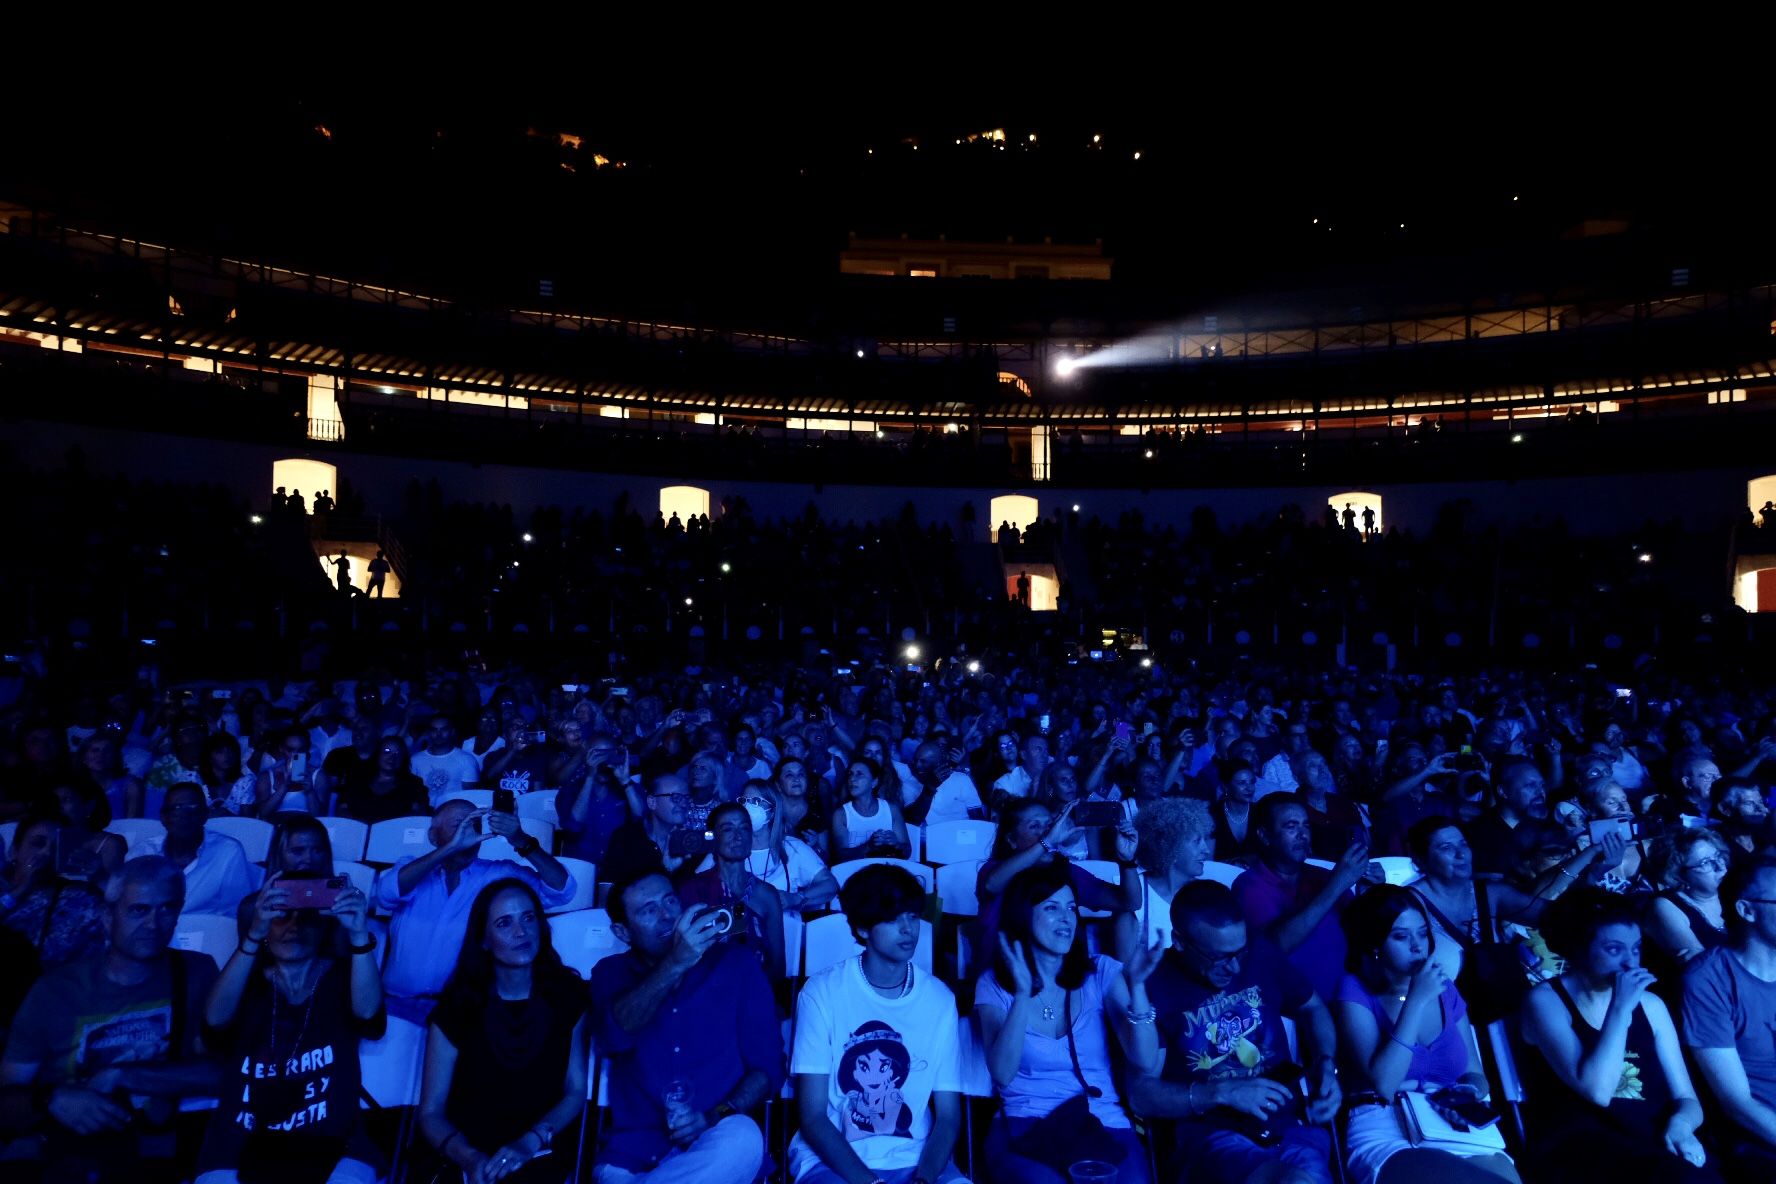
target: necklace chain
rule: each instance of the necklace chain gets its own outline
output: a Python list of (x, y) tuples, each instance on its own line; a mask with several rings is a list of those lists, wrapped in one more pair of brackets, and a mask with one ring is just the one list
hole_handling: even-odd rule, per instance
[[(909, 961), (904, 964), (902, 981), (898, 986), (898, 994), (894, 998), (905, 998), (910, 992), (913, 983), (914, 969), (913, 962)], [(860, 972), (871, 987), (879, 992), (894, 991), (895, 987), (883, 987), (870, 980), (864, 962), (864, 955), (859, 954), (859, 960)]]

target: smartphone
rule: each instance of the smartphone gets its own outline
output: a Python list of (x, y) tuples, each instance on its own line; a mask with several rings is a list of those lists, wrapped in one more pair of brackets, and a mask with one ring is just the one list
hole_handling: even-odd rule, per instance
[(1471, 745), (1463, 744), (1455, 759), (1454, 764), (1455, 769), (1460, 772), (1479, 771), (1483, 766), (1481, 757), (1473, 752)]
[(564, 693), (571, 694), (582, 693), (589, 689), (579, 684), (568, 683), (564, 684), (560, 684), (560, 688)]
[(317, 910), (328, 909), (334, 906), (342, 892), (349, 888), (350, 880), (342, 875), (323, 878), (285, 878), (278, 881), (278, 886), (288, 891), (291, 909), (301, 910)]
[(307, 770), (307, 753), (294, 753), (289, 757), (288, 770), (289, 779), (298, 781), (306, 778)]
[(715, 837), (712, 831), (681, 828), (672, 832), (669, 838), (668, 854), (676, 858), (695, 858), (708, 854), (713, 851)]
[(1049, 732), (1051, 718), (1049, 714), (1045, 713), (1039, 716), (1038, 722), (1040, 731), (1045, 735)]
[(231, 700), (233, 696), (232, 690), (228, 688), (214, 688), (211, 693), (211, 698), (215, 700)]
[(532, 744), (545, 744), (549, 738), (546, 730), (535, 730), (527, 733), (526, 736), (527, 741)]
[(1617, 699), (1624, 700), (1631, 699), (1635, 693), (1631, 687), (1617, 687), (1615, 690), (1615, 695)]
[(1433, 1106), (1456, 1115), (1472, 1129), (1483, 1129), (1494, 1125), (1500, 1120), (1500, 1115), (1478, 1099), (1467, 1089), (1449, 1087), (1427, 1096)]
[(852, 672), (852, 668), (848, 666), (840, 666), (834, 668), (834, 672), (835, 676), (849, 676)]
[(1129, 740), (1132, 734), (1132, 727), (1126, 722), (1120, 720), (1115, 723), (1114, 734), (1116, 739), (1121, 740)]
[(1625, 843), (1655, 837), (1663, 831), (1657, 820), (1642, 818), (1607, 818), (1592, 821), (1587, 825), (1592, 842), (1596, 843), (1612, 832), (1618, 834)]
[(496, 788), (492, 795), (492, 808), (494, 812), (506, 814), (516, 814), (516, 792), (510, 789)]
[(1080, 801), (1075, 804), (1069, 816), (1075, 825), (1083, 828), (1096, 827), (1119, 827), (1124, 818), (1124, 809), (1122, 803), (1117, 801)]
[(64, 842), (61, 830), (57, 828), (54, 838), (54, 856), (53, 865), (57, 875), (68, 880), (86, 880), (100, 870), (100, 863), (96, 852), (82, 848), (78, 843)]
[(629, 694), (629, 688), (620, 686), (612, 686), (609, 690), (608, 694), (612, 697), (627, 697)]

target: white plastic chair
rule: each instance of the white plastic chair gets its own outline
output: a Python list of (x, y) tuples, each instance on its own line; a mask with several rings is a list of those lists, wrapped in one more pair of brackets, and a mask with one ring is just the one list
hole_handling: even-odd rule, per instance
[(360, 1041), (360, 1061), (361, 1083), (365, 1093), (379, 1106), (386, 1108), (414, 1106), (419, 1100), (426, 1031), (424, 1027), (411, 1021), (390, 1016), (383, 1036), (377, 1040)]
[(1311, 866), (1325, 870), (1335, 870), (1336, 866), (1334, 862), (1316, 858), (1309, 858), (1304, 861), (1306, 865)]
[(110, 833), (119, 835), (126, 843), (126, 858), (132, 858), (141, 853), (144, 843), (164, 839), (165, 827), (158, 819), (126, 819), (113, 819), (105, 829)]
[(348, 877), (353, 887), (363, 892), (371, 903), (373, 912), (375, 905), (375, 890), (376, 870), (363, 863), (349, 860), (334, 859), (334, 874)]
[(574, 912), (557, 914), (548, 918), (554, 947), (564, 964), (585, 979), (589, 979), (594, 965), (605, 957), (622, 952), (627, 947), (614, 933), (608, 911), (603, 909), (584, 909)]
[(516, 814), (521, 819), (534, 818), (548, 823), (554, 827), (559, 828), (560, 822), (558, 815), (557, 802), (559, 790), (551, 789), (531, 792), (519, 796), (516, 801)]
[(1236, 865), (1215, 861), (1205, 861), (1202, 878), (1210, 880), (1231, 887), (1234, 881), (1243, 873), (1245, 869)]
[(1408, 856), (1378, 856), (1370, 858), (1372, 862), (1379, 864), (1382, 868), (1386, 877), (1386, 882), (1391, 885), (1403, 886), (1419, 878), (1420, 872), (1413, 860)]
[(0, 853), (10, 856), (12, 844), (18, 826), (17, 822), (0, 823)]
[(567, 903), (546, 910), (550, 914), (557, 914), (593, 908), (596, 886), (596, 870), (594, 865), (587, 861), (562, 855), (556, 859), (567, 870), (573, 881), (574, 887), (573, 895)]
[(965, 862), (952, 862), (936, 867), (936, 889), (944, 915), (977, 916), (979, 912), (977, 889), (979, 870), (984, 861), (978, 859)]
[(265, 863), (275, 828), (269, 821), (257, 818), (225, 816), (208, 819), (205, 823), (206, 830), (233, 838), (240, 843), (250, 863)]
[[(852, 935), (848, 919), (841, 913), (830, 913), (806, 922), (803, 956), (805, 976), (810, 977), (848, 958), (862, 953), (862, 948)], [(920, 920), (920, 933), (914, 960), (920, 970), (931, 974), (934, 962), (934, 928), (929, 921)]]
[(786, 911), (783, 916), (785, 963), (786, 975), (793, 978), (800, 976), (805, 932), (807, 922), (798, 914)]
[(492, 809), (494, 790), (490, 789), (460, 789), (453, 793), (445, 800), (452, 801), (466, 801), (471, 803), (478, 809)]
[(953, 820), (930, 825), (925, 836), (925, 862), (939, 866), (966, 861), (981, 862), (990, 856), (996, 833), (995, 823), (979, 820)]
[(834, 865), (831, 869), (840, 888), (861, 868), (875, 864), (883, 864), (901, 868), (916, 878), (927, 893), (933, 892), (935, 885), (935, 870), (927, 865), (903, 859), (865, 857), (847, 861)]
[(904, 828), (907, 834), (909, 843), (909, 859), (913, 861), (922, 861), (922, 832), (921, 827), (906, 822)]
[[(512, 847), (506, 838), (495, 836), (480, 844), (477, 854), (478, 858), (528, 863)], [(521, 831), (535, 838), (540, 844), (544, 852), (553, 852), (555, 828), (547, 822), (533, 818), (519, 818), (519, 826)]]
[(229, 959), (239, 942), (237, 917), (213, 914), (191, 913), (179, 915), (170, 947), (206, 954), (214, 960), (219, 968)]
[(433, 849), (429, 836), (432, 819), (425, 815), (415, 815), (381, 821), (369, 827), (363, 861), (372, 864), (391, 865), (408, 856), (418, 857)]
[(370, 826), (361, 820), (336, 816), (322, 816), (317, 819), (327, 832), (335, 860), (360, 861), (364, 858)]

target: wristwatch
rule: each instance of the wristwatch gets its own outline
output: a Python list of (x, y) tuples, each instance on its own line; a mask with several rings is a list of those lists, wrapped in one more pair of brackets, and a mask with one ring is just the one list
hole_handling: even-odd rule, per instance
[(736, 1109), (725, 1099), (710, 1110), (710, 1125), (715, 1125), (724, 1119), (737, 1113)]
[(520, 832), (519, 836), (510, 842), (514, 851), (521, 856), (527, 857), (540, 848), (541, 844), (536, 838), (525, 832)]
[(538, 1122), (532, 1129), (531, 1133), (535, 1134), (540, 1139), (541, 1149), (549, 1149), (555, 1132), (553, 1127), (546, 1122)]

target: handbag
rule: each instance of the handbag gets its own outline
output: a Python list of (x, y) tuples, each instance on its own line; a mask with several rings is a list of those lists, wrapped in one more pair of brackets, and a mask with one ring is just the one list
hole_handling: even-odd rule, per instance
[(1117, 1164), (1126, 1157), (1126, 1146), (1110, 1134), (1090, 1108), (1090, 1099), (1102, 1096), (1102, 1090), (1087, 1083), (1078, 1058), (1071, 1016), (1071, 990), (1065, 993), (1064, 1018), (1067, 1044), (1073, 1072), (1083, 1091), (1069, 1098), (1010, 1142), (1011, 1149), (1018, 1155), (1044, 1164), (1065, 1177), (1073, 1164), (1090, 1159)]
[(1541, 960), (1521, 938), (1498, 941), (1485, 882), (1475, 882), (1479, 940), (1467, 936), (1466, 926), (1453, 922), (1421, 893), (1414, 893), (1442, 929), (1463, 949), (1463, 964), (1455, 982), (1476, 1028), (1518, 1013), (1531, 985), (1528, 974)]

